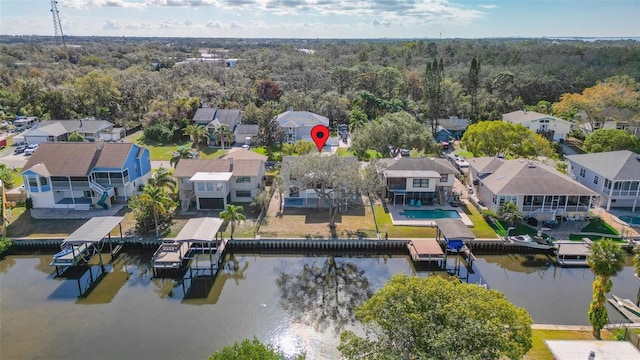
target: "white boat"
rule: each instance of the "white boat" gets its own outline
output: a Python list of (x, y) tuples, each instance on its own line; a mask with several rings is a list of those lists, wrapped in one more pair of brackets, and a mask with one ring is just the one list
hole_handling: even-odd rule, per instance
[(528, 247), (537, 249), (546, 250), (555, 249), (554, 245), (541, 239), (537, 240), (533, 238), (527, 234), (510, 236), (509, 235), (508, 240), (512, 243)]

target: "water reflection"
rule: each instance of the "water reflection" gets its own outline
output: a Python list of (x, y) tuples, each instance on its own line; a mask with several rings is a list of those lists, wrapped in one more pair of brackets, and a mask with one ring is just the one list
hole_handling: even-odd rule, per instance
[(337, 332), (346, 325), (354, 321), (353, 313), (356, 307), (372, 296), (372, 291), (364, 270), (360, 269), (354, 262), (334, 257), (328, 257), (320, 266), (315, 262), (311, 264), (305, 264), (299, 273), (288, 273), (282, 270), (275, 282), (280, 292), (280, 306), (291, 314), (294, 321), (313, 326), (318, 330), (322, 331), (332, 324)]
[(531, 274), (536, 273), (543, 277), (548, 269), (553, 266), (553, 260), (546, 255), (534, 254), (509, 254), (505, 255), (485, 256), (484, 259), (489, 263), (495, 264), (502, 268), (507, 275), (511, 272), (518, 273)]

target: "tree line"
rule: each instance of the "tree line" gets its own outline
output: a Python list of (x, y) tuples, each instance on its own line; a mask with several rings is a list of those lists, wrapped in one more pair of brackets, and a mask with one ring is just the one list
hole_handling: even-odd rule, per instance
[[(51, 38), (2, 36), (0, 42), (0, 117), (11, 118), (17, 114), (56, 119), (80, 118), (90, 116), (110, 120), (120, 126), (142, 125), (148, 127), (158, 124), (166, 133), (158, 132), (167, 142), (182, 137), (187, 121), (199, 106), (242, 109), (244, 122), (259, 124), (290, 108), (309, 111), (329, 117), (332, 127), (362, 120), (369, 122), (390, 113), (407, 112), (424, 124), (427, 120), (453, 116), (475, 120), (499, 119), (501, 114), (546, 102), (551, 104), (560, 101), (564, 94), (579, 93), (613, 76), (624, 76), (634, 82), (640, 79), (640, 43), (633, 41), (554, 41), (546, 39), (462, 40), (323, 40), (100, 38), (69, 38), (67, 48), (54, 45)], [(186, 58), (200, 58), (200, 49), (205, 49), (214, 57), (238, 59), (236, 67), (226, 68), (223, 60), (215, 63), (196, 61), (182, 63)], [(314, 50), (304, 53), (300, 48)]]

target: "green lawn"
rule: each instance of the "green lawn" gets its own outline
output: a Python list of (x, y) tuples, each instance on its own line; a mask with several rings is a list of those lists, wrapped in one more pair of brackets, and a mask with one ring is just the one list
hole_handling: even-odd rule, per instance
[(471, 230), (477, 238), (496, 238), (496, 232), (484, 219), (480, 213), (475, 207), (471, 205), (469, 206), (463, 205), (462, 208), (467, 216), (468, 216), (474, 225)]
[(386, 213), (382, 205), (374, 205), (374, 213), (380, 232), (383, 236), (386, 232), (390, 238), (435, 238), (436, 234), (436, 229), (433, 227), (407, 226), (395, 226), (392, 224), (391, 217), (388, 213)]
[[(176, 143), (168, 144), (161, 144), (154, 141), (149, 141), (144, 138), (142, 130), (138, 132), (127, 137), (128, 138), (125, 139), (150, 150), (150, 159), (153, 161), (170, 161), (175, 151), (181, 146), (185, 146), (195, 151), (195, 148), (192, 141), (188, 140), (184, 140)], [(227, 150), (215, 149), (204, 147), (204, 149), (199, 152), (201, 159), (215, 159), (227, 153)]]
[[(594, 339), (591, 331), (550, 330), (542, 330), (534, 329), (532, 333), (532, 348), (524, 357), (525, 360), (553, 360), (554, 358), (551, 352), (547, 347), (543, 340), (592, 340)], [(603, 340), (614, 340), (614, 335), (607, 330), (603, 330), (601, 333)]]
[(607, 234), (614, 235), (620, 235), (618, 231), (613, 228), (607, 223), (601, 219), (595, 218), (590, 221), (585, 227), (581, 229), (582, 232), (593, 233)]
[(458, 155), (467, 158), (472, 158), (474, 157), (473, 153), (472, 153), (468, 151), (460, 151), (455, 153), (458, 154)]

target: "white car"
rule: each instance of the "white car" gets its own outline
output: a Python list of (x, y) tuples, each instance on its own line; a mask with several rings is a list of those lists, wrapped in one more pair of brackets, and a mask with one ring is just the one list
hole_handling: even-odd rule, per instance
[(39, 146), (39, 144), (32, 144), (27, 147), (24, 152), (25, 156), (29, 156), (33, 154), (37, 149)]

